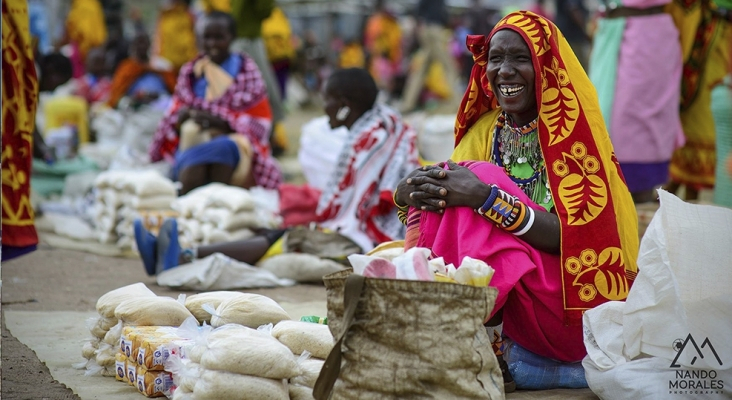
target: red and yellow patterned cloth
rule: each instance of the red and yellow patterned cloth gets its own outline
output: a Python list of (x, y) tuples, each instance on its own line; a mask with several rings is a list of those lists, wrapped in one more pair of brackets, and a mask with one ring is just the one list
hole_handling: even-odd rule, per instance
[(583, 312), (610, 300), (624, 300), (638, 271), (636, 263), (638, 252), (637, 215), (604, 124), (594, 88), (566, 40), (554, 24), (531, 12), (522, 11), (509, 14), (496, 25), (489, 37), (469, 36), (467, 43), (474, 55), (475, 63), (469, 84), (458, 111), (455, 129), (455, 161), (490, 160), (493, 131), (501, 111), (486, 76), (486, 69), (490, 39), (498, 30), (509, 29), (520, 34), (531, 50), (536, 78), (535, 86), (539, 115), (539, 138), (543, 156), (547, 166), (548, 182), (561, 224), (561, 260), (565, 324), (580, 325)]
[(2, 175), (2, 232), (3, 258), (10, 247), (15, 248), (27, 248), (37, 245), (38, 238), (34, 225), (34, 214), (30, 200), (30, 184), (34, 126), (38, 92), (38, 85), (33, 57), (29, 27), (29, 18), (26, 0), (2, 0)]

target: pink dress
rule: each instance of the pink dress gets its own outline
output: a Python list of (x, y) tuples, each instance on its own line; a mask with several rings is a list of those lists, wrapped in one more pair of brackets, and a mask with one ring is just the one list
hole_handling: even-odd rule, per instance
[[(422, 212), (417, 246), (430, 248), (436, 257), (443, 257), (446, 263), (459, 265), (465, 256), (483, 260), (496, 270), (489, 286), (499, 289), (494, 312), (503, 308), (503, 333), (523, 347), (541, 356), (561, 361), (572, 362), (581, 360), (586, 354), (581, 326), (564, 326), (564, 313), (560, 256), (538, 251), (519, 238), (502, 230), (467, 207), (447, 208), (443, 214)], [(502, 168), (486, 162), (466, 164), (483, 182), (495, 184), (519, 199), (533, 209), (545, 211), (543, 207), (534, 203), (511, 181)]]

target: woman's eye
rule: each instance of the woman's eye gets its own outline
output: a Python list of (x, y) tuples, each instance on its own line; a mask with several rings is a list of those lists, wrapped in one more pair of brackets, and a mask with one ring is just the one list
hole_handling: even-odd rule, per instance
[(493, 56), (489, 58), (489, 61), (495, 63), (500, 62), (502, 58), (499, 56)]

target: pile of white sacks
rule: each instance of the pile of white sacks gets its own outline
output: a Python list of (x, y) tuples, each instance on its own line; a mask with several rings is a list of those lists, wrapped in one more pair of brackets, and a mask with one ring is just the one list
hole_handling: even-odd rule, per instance
[[(312, 399), (312, 389), (328, 354), (334, 346), (333, 336), (326, 325), (291, 320), (289, 315), (273, 300), (261, 295), (233, 292), (210, 292), (188, 297), (185, 304), (203, 326), (197, 327), (187, 321), (177, 334), (188, 340), (182, 357), (171, 356), (166, 363), (166, 370), (172, 373), (175, 384), (172, 400), (238, 399)], [(205, 325), (210, 320), (211, 325)]]
[(254, 235), (253, 230), (261, 228), (276, 228), (281, 222), (278, 192), (257, 187), (248, 190), (218, 183), (213, 183), (194, 190), (185, 195), (178, 198), (172, 203), (172, 209), (178, 212), (178, 219), (179, 239), (181, 246), (188, 247), (248, 239)]
[(77, 364), (76, 368), (87, 369), (86, 375), (99, 375), (111, 377), (115, 376), (115, 363), (124, 326), (178, 326), (193, 315), (185, 307), (185, 295), (177, 300), (172, 298), (158, 296), (142, 283), (136, 283), (109, 292), (98, 299), (96, 306), (99, 317), (90, 318), (87, 322), (92, 338), (86, 341), (82, 348), (82, 355), (87, 361)]
[(118, 248), (136, 250), (134, 244), (134, 220), (140, 217), (142, 212), (161, 211), (171, 210), (171, 206), (177, 195), (177, 190), (175, 184), (155, 170), (112, 170), (101, 173), (94, 182), (96, 197), (95, 208), (93, 212), (95, 231), (101, 243), (106, 244), (116, 244)]

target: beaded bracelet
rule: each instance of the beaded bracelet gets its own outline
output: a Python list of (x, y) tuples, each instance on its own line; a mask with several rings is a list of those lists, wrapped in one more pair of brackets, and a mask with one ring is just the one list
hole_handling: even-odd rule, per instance
[(522, 202), (516, 197), (511, 195), (503, 190), (492, 184), (491, 193), (481, 207), (475, 210), (479, 214), (506, 231), (518, 236), (525, 234), (533, 225), (535, 218), (535, 214), (533, 210)]

